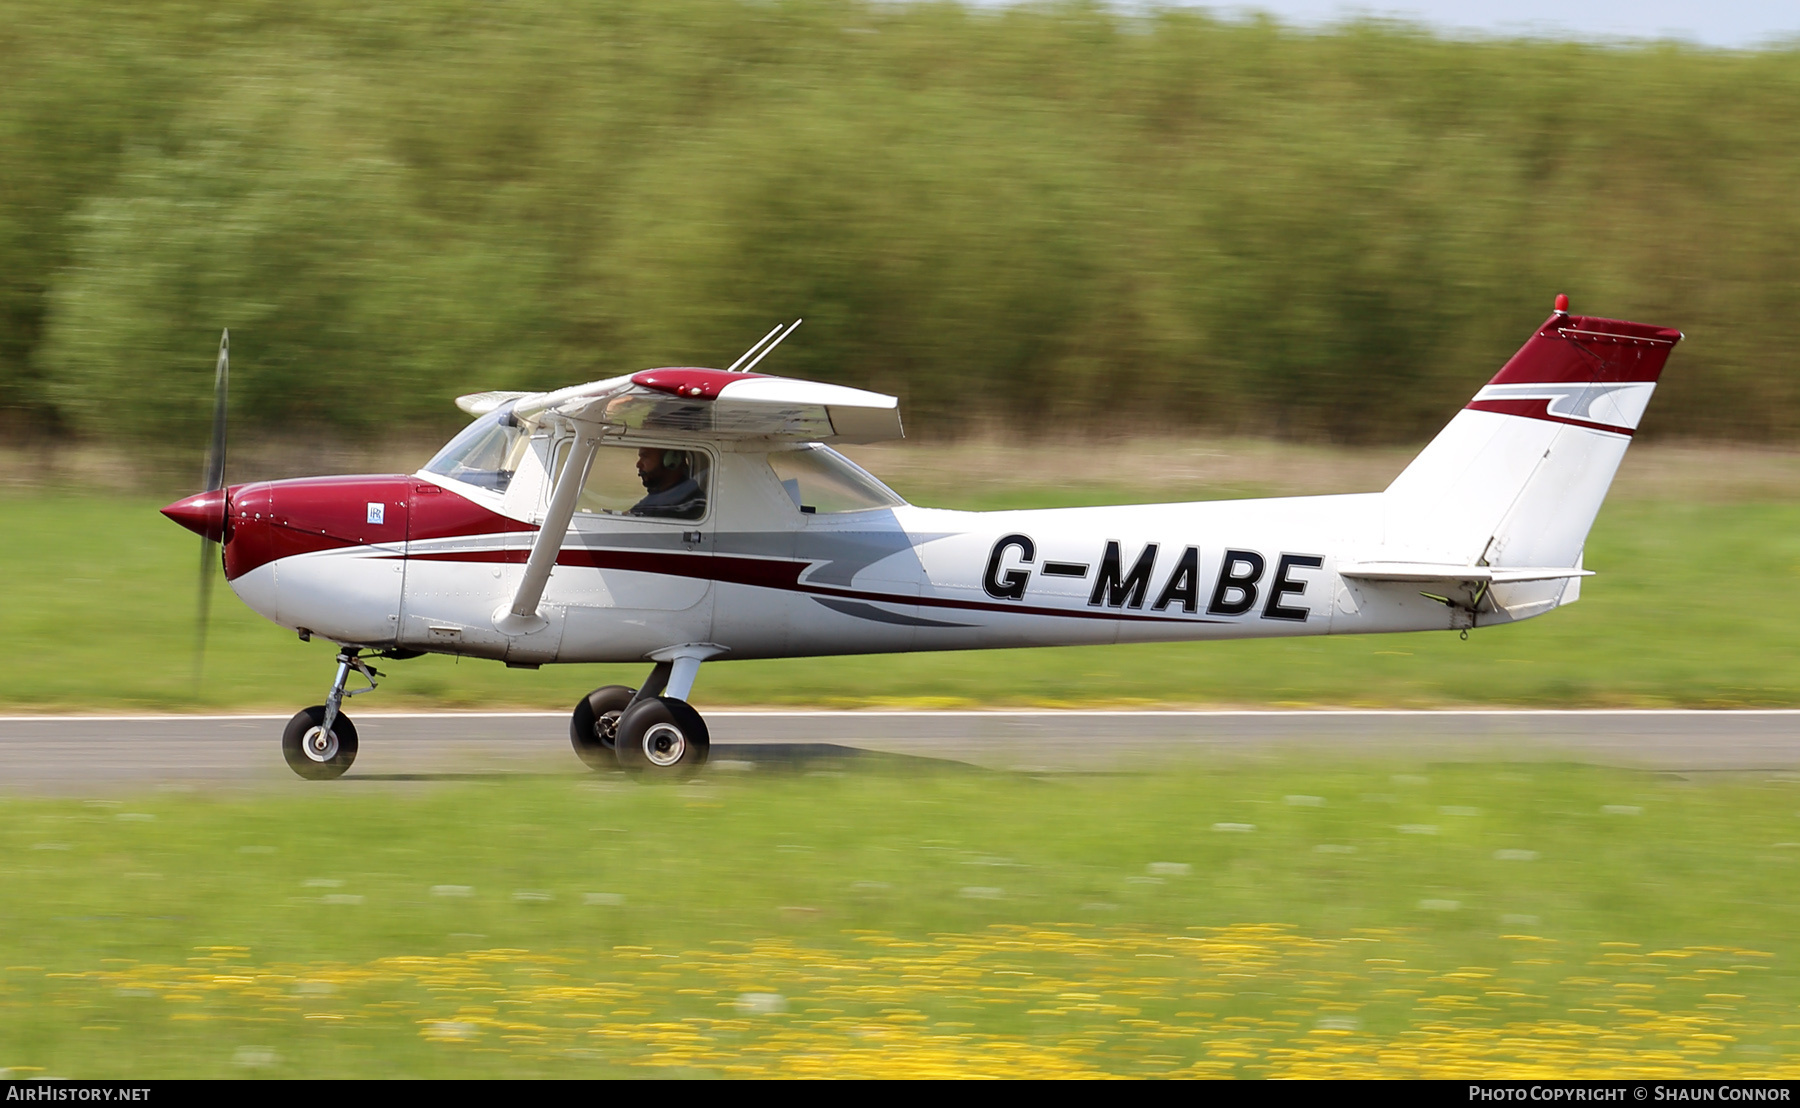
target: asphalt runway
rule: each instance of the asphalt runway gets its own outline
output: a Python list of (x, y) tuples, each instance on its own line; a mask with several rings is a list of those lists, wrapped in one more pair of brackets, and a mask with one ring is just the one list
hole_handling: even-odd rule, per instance
[[(1800, 771), (1800, 711), (930, 711), (706, 712), (713, 739), (713, 773), (839, 769), (939, 762), (1015, 772), (1126, 772), (1151, 770), (1173, 762), (1293, 756), (1416, 761), (1563, 761), (1679, 772)], [(158, 716), (0, 717), (0, 792), (65, 794), (138, 789), (259, 785), (318, 788), (289, 774), (278, 747), (286, 716)], [(356, 765), (340, 782), (474, 779), (526, 774), (587, 774), (570, 750), (565, 713), (503, 713), (356, 713), (361, 745)]]

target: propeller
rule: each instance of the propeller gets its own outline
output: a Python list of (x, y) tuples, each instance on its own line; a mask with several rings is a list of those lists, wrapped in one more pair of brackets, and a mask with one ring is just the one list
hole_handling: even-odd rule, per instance
[[(211, 433), (203, 477), (204, 493), (214, 493), (223, 488), (226, 448), (226, 420), (229, 373), (229, 332), (227, 328), (222, 332), (216, 365)], [(194, 663), (195, 683), (199, 682), (204, 655), (210, 607), (210, 593), (219, 556), (219, 542), (213, 531), (203, 531), (199, 569), (196, 637)]]

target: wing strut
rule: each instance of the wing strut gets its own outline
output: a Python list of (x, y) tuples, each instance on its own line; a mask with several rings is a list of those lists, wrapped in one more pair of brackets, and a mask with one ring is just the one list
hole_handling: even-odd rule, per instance
[(601, 429), (578, 419), (574, 422), (576, 436), (553, 491), (547, 510), (529, 556), (515, 596), (511, 604), (494, 612), (493, 620), (495, 628), (508, 635), (523, 635), (541, 629), (549, 623), (538, 612), (542, 595), (567, 533), (579, 492), (583, 485), (600, 441)]

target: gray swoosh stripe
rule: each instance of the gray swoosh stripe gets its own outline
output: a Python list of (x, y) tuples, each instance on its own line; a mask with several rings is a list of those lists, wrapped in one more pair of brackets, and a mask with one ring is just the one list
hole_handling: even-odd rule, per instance
[[(1592, 419), (1591, 406), (1603, 397), (1635, 387), (1636, 383), (1608, 384), (1593, 384), (1577, 383), (1564, 385), (1552, 384), (1523, 384), (1491, 385), (1484, 389), (1482, 399), (1546, 399), (1552, 401), (1549, 411), (1554, 414), (1583, 419)], [(1567, 407), (1558, 407), (1557, 402), (1567, 402)]]
[(832, 610), (846, 615), (871, 621), (903, 626), (952, 628), (962, 628), (976, 625), (941, 621), (886, 611), (866, 603), (814, 596), (814, 601)]

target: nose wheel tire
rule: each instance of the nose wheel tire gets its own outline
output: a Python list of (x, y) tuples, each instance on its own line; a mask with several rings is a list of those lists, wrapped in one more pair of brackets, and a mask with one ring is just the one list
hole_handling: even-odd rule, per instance
[(583, 762), (596, 771), (609, 771), (618, 768), (619, 764), (614, 752), (616, 737), (621, 716), (634, 697), (636, 690), (627, 687), (614, 685), (597, 688), (576, 705), (571, 717), (570, 732), (572, 746)]
[(303, 709), (292, 718), (284, 731), (282, 744), (285, 761), (298, 776), (311, 780), (329, 780), (341, 776), (354, 762), (358, 747), (356, 728), (349, 717), (339, 713), (329, 734), (321, 728), (325, 714), (325, 707), (321, 705)]
[(709, 752), (709, 735), (705, 724), (698, 712), (684, 701), (668, 697), (658, 697), (640, 701), (623, 713), (618, 724), (615, 752), (619, 765), (631, 773), (648, 778), (680, 779), (690, 776), (706, 763)]

